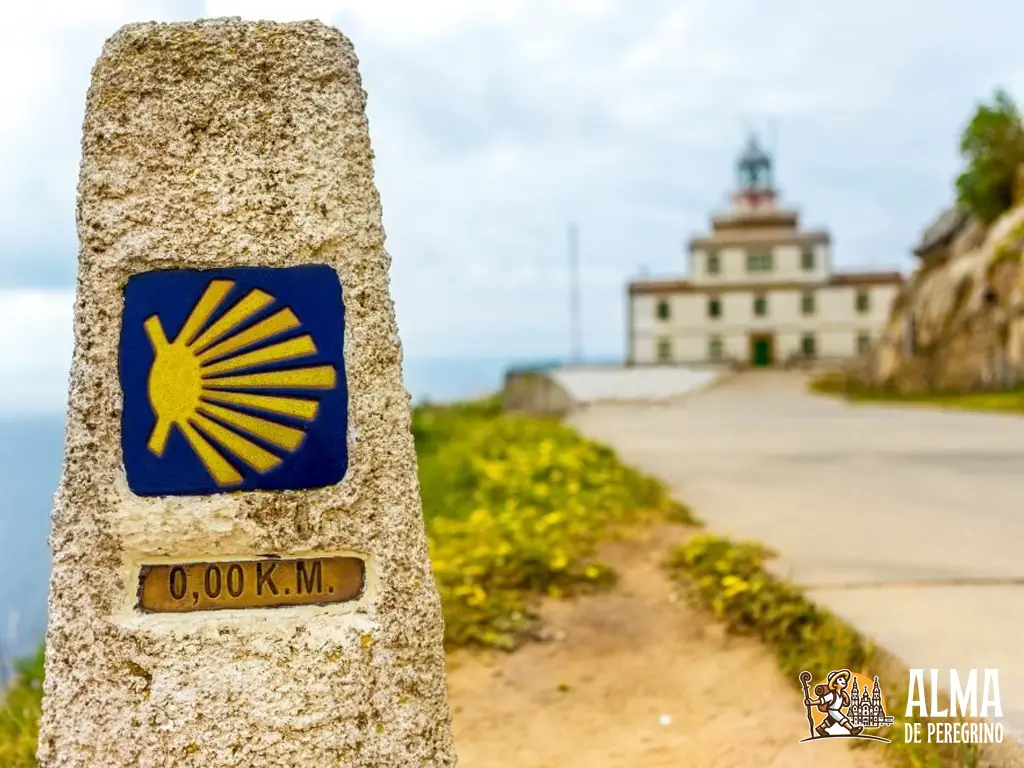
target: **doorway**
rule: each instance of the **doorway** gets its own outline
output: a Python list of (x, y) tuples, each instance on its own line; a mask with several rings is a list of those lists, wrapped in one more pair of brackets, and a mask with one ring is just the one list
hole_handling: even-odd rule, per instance
[(774, 335), (769, 333), (750, 334), (750, 361), (752, 366), (757, 367), (768, 367), (774, 364)]

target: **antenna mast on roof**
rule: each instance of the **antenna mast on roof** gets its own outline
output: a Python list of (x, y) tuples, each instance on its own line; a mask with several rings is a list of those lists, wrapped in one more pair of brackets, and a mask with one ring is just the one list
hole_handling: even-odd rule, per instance
[(568, 230), (570, 308), (570, 362), (579, 365), (582, 361), (582, 347), (580, 322), (579, 249), (579, 227), (574, 223), (570, 223)]
[(778, 122), (776, 118), (770, 115), (767, 120), (768, 142), (767, 152), (774, 158), (777, 150), (778, 128)]
[(742, 116), (740, 119), (744, 136), (743, 135), (744, 140), (748, 139), (754, 132), (751, 118), (748, 116)]

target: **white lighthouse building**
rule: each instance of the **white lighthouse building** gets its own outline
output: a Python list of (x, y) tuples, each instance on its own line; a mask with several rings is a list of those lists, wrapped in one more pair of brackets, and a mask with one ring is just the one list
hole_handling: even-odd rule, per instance
[(752, 136), (737, 163), (738, 183), (729, 211), (711, 216), (709, 232), (692, 238), (687, 245), (689, 265), (687, 277), (637, 280), (628, 285), (628, 361), (633, 364), (679, 364), (735, 362), (768, 367), (797, 360), (844, 359), (864, 353), (885, 323), (902, 281), (900, 272), (835, 272), (832, 267), (831, 237), (826, 229), (802, 229), (797, 211), (779, 206), (771, 159)]

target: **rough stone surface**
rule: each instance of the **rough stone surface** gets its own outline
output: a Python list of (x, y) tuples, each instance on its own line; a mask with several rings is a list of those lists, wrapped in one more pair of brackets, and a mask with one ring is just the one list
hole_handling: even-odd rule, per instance
[[(107, 42), (93, 73), (85, 117), (78, 209), (80, 251), (65, 461), (52, 519), (53, 556), (44, 712), (39, 753), (42, 767), (152, 766), (455, 766), (446, 694), (440, 605), (431, 574), (419, 498), (408, 394), (401, 383), (401, 353), (388, 285), (388, 264), (356, 55), (344, 35), (319, 23), (279, 24), (213, 20), (199, 23), (125, 26)], [(328, 263), (340, 273), (346, 305), (346, 364), (350, 395), (349, 472), (342, 484), (317, 491), (231, 494), (196, 498), (140, 498), (130, 494), (122, 467), (117, 353), (124, 284), (133, 273), (172, 267), (285, 266)], [(373, 586), (362, 602), (343, 606), (142, 616), (132, 612), (132, 566), (144, 558), (316, 553), (357, 551), (369, 557)]]
[(882, 335), (869, 357), (859, 362), (851, 372), (870, 383), (904, 391), (998, 389), (1024, 382), (1024, 205), (1012, 209), (987, 228), (973, 220), (952, 242), (949, 259), (942, 263), (922, 266), (905, 284)]

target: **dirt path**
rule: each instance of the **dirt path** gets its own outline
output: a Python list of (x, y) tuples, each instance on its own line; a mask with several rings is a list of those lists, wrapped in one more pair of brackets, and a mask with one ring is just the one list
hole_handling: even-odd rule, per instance
[(881, 765), (886, 744), (869, 744), (867, 749), (852, 751), (847, 741), (799, 744), (809, 734), (798, 688), (782, 678), (771, 652), (752, 640), (725, 636), (717, 622), (675, 598), (675, 588), (659, 566), (670, 547), (689, 534), (683, 526), (659, 526), (636, 539), (609, 544), (602, 555), (619, 573), (622, 581), (612, 593), (572, 600), (545, 602), (543, 616), (557, 640), (528, 646), (511, 655), (458, 654), (452, 658), (449, 680), (457, 747), (462, 768), (816, 768), (875, 768)]

